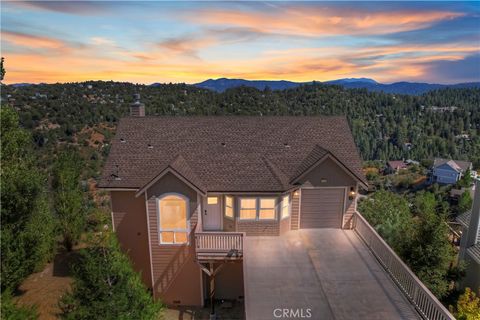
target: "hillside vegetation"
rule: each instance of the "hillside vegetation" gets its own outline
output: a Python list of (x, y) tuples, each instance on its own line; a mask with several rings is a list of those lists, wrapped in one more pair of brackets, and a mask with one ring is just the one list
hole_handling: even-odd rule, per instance
[(23, 87), (2, 86), (2, 102), (11, 105), (19, 112), (21, 124), (32, 132), (38, 148), (48, 151), (59, 144), (69, 143), (92, 147), (94, 151), (88, 157), (101, 158), (108, 153), (108, 141), (114, 133), (115, 125), (121, 117), (127, 115), (133, 93), (140, 93), (148, 115), (346, 115), (350, 123), (356, 143), (364, 160), (378, 159), (383, 160), (410, 158), (421, 160), (438, 156), (472, 160), (477, 168), (480, 163), (480, 89), (442, 89), (419, 96), (398, 95), (369, 92), (364, 89), (345, 89), (341, 86), (314, 84), (282, 91), (258, 90), (253, 88), (241, 87), (217, 93), (183, 84), (170, 84), (150, 86), (113, 82), (86, 82), (80, 83), (23, 86)]

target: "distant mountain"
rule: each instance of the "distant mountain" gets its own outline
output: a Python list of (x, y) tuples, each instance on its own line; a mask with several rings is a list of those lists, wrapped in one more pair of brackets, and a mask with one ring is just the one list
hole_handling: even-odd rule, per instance
[(422, 83), (406, 82), (398, 82), (390, 84), (375, 83), (365, 82), (357, 81), (359, 82), (352, 82), (336, 83), (342, 85), (346, 88), (363, 88), (372, 91), (381, 91), (387, 93), (405, 94), (414, 95), (419, 95), (433, 90), (445, 88), (463, 88), (480, 87), (480, 82), (464, 83), (447, 85), (439, 84)]
[(200, 83), (194, 84), (194, 86), (211, 90), (219, 92), (223, 92), (228, 89), (243, 86), (252, 87), (260, 90), (264, 90), (267, 86), (268, 87), (273, 90), (281, 90), (293, 88), (297, 87), (301, 85), (310, 83), (312, 82), (295, 82), (280, 80), (281, 81), (263, 80), (254, 80), (234, 79), (221, 78), (217, 79), (211, 79), (204, 81)]
[(345, 85), (353, 83), (375, 84), (379, 84), (374, 80), (369, 78), (344, 78), (342, 79), (334, 80), (330, 81), (326, 81), (325, 83), (330, 84), (336, 84)]
[(14, 83), (16, 84), (11, 84), (12, 87), (24, 87), (33, 85), (35, 84), (29, 83)]
[[(447, 85), (439, 84), (404, 82), (398, 82), (390, 84), (385, 84), (379, 83), (372, 79), (366, 78), (347, 78), (323, 82), (324, 84), (339, 85), (348, 88), (366, 89), (370, 91), (382, 91), (386, 93), (390, 93), (416, 95), (422, 94), (432, 90), (446, 88), (463, 88), (480, 87), (480, 82), (464, 83)], [(219, 92), (223, 92), (228, 89), (243, 86), (252, 87), (263, 91), (267, 86), (272, 90), (282, 90), (296, 87), (307, 84), (311, 84), (313, 82), (296, 82), (286, 81), (254, 80), (234, 79), (221, 78), (217, 79), (210, 79), (200, 83), (194, 84), (194, 86)]]

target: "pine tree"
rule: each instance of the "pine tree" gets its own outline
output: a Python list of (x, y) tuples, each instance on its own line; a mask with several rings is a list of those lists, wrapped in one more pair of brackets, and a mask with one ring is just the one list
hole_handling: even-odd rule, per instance
[(122, 252), (114, 235), (106, 230), (96, 234), (87, 248), (80, 251), (80, 258), (73, 268), (74, 272), (74, 280), (72, 291), (68, 293), (62, 298), (60, 303), (63, 319), (102, 319), (107, 320), (126, 319), (157, 319), (163, 306), (158, 302), (154, 302), (150, 294), (144, 286), (138, 274), (132, 270), (130, 259)]
[(59, 156), (54, 166), (53, 173), (53, 180), (55, 211), (57, 215), (65, 246), (68, 251), (71, 251), (73, 246), (80, 238), (82, 231), (84, 230), (86, 217), (84, 207), (84, 201), (79, 179), (81, 174), (82, 162), (79, 156), (75, 150), (64, 150)]

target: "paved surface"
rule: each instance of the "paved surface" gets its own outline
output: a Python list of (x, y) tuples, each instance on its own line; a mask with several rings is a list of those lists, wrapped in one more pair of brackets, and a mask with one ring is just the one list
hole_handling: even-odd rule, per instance
[(309, 319), (366, 319), (371, 320), (418, 319), (417, 314), (370, 252), (353, 231), (337, 229), (309, 229), (289, 232), (281, 237), (246, 237), (244, 245), (245, 301), (246, 315), (247, 319)]

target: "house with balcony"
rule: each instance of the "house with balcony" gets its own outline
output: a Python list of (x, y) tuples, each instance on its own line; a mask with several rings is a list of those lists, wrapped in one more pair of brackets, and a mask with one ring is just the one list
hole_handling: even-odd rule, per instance
[(417, 319), (425, 315), (430, 319), (454, 319), (403, 263), (356, 210), (357, 190), (367, 187), (358, 152), (345, 117), (239, 117), (235, 116), (191, 117), (147, 117), (140, 102), (132, 105), (132, 116), (120, 119), (99, 186), (110, 193), (113, 226), (123, 250), (128, 253), (132, 263), (156, 298), (171, 306), (215, 306), (214, 301), (224, 299), (244, 302), (246, 319), (270, 319), (280, 316), (310, 315), (314, 319)]

